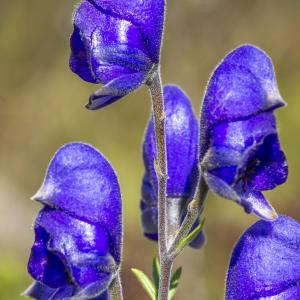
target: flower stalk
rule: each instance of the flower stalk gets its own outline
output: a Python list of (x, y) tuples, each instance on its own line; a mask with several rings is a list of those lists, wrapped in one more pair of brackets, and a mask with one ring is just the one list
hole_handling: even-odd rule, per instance
[(156, 169), (158, 185), (158, 236), (159, 252), (161, 271), (158, 300), (168, 300), (168, 295), (170, 278), (172, 263), (167, 257), (167, 203), (166, 199), (167, 177), (167, 162), (166, 149), (165, 126), (165, 121), (164, 104), (162, 86), (160, 72), (159, 68), (153, 72), (153, 75), (148, 82), (152, 101), (152, 108), (155, 131), (157, 156), (155, 165)]
[(173, 242), (168, 250), (168, 254), (173, 261), (181, 252), (183, 250), (180, 245), (184, 238), (188, 235), (196, 221), (200, 216), (204, 208), (204, 203), (208, 192), (208, 188), (203, 178), (201, 176), (200, 180), (199, 187), (194, 198), (190, 203), (188, 207), (187, 213)]
[(169, 226), (172, 226), (168, 217), (168, 213), (171, 209), (169, 206), (173, 204), (167, 200), (167, 182), (168, 176), (167, 172), (168, 168), (167, 163), (166, 140), (165, 129), (165, 119), (164, 102), (162, 86), (159, 67), (153, 73), (147, 83), (149, 87), (152, 101), (152, 109), (155, 133), (156, 147), (156, 159), (154, 163), (157, 177), (158, 187), (158, 234), (159, 254), (161, 270), (158, 296), (158, 300), (167, 300), (169, 292), (170, 280), (173, 263), (176, 257), (180, 254), (183, 249), (180, 246), (182, 241), (187, 237), (196, 221), (202, 212), (204, 203), (208, 190), (203, 178), (199, 179), (199, 187), (197, 190), (193, 201), (189, 204), (186, 216), (183, 221), (176, 234), (170, 235), (170, 230)]
[(123, 294), (121, 278), (119, 271), (118, 274), (111, 284), (110, 289), (109, 287), (110, 299), (113, 300), (123, 300)]

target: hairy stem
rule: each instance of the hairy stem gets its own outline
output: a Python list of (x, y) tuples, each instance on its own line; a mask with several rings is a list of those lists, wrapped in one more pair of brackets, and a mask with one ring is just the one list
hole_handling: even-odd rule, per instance
[(109, 290), (110, 300), (123, 300), (122, 284), (121, 283), (120, 273), (118, 271), (118, 274), (111, 284)]
[(166, 190), (167, 186), (167, 160), (166, 151), (165, 128), (165, 119), (163, 93), (159, 69), (156, 69), (148, 82), (152, 100), (152, 108), (155, 131), (156, 143), (156, 160), (155, 164), (158, 184), (158, 234), (159, 238), (158, 242), (159, 246), (159, 253), (161, 269), (161, 274), (160, 279), (158, 300), (167, 300), (168, 296), (170, 277), (172, 265), (172, 262), (168, 260), (167, 255), (167, 212)]
[(180, 243), (190, 232), (192, 227), (196, 221), (199, 217), (204, 207), (204, 203), (208, 192), (208, 188), (203, 178), (201, 176), (200, 180), (199, 187), (194, 198), (188, 206), (187, 213), (181, 225), (178, 233), (169, 249), (168, 254), (173, 261), (179, 254), (183, 250), (178, 247)]
[(160, 260), (160, 276), (159, 287), (158, 300), (168, 300), (169, 291), (171, 274), (172, 270), (173, 262), (173, 260), (169, 259), (168, 255), (166, 253)]

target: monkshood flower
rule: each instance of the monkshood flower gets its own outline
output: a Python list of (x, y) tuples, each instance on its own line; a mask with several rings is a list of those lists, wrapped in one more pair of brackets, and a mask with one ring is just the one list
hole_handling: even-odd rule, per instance
[(39, 213), (34, 223), (35, 238), (28, 264), (28, 270), (35, 281), (25, 294), (38, 300), (55, 299), (92, 299), (103, 300), (108, 299), (107, 289), (117, 274), (121, 262), (122, 232), (122, 212), (120, 191), (116, 174), (106, 159), (95, 149), (88, 145), (80, 143), (71, 143), (60, 148), (50, 163), (43, 184), (33, 199), (42, 203), (44, 207)]
[(161, 43), (164, 19), (164, 0), (83, 0), (76, 9), (74, 16), (74, 31), (71, 37), (71, 48), (70, 67), (72, 71), (78, 75), (84, 80), (96, 84), (104, 84), (103, 88), (91, 95), (87, 108), (92, 110), (101, 108), (114, 102), (136, 89), (150, 78), (159, 63)]
[[(188, 202), (190, 201), (194, 194), (197, 183), (198, 175), (198, 123), (189, 100), (179, 87), (173, 86), (164, 86), (164, 102), (166, 119), (165, 124), (166, 143), (167, 153), (167, 170), (168, 174), (167, 189), (167, 195), (169, 222), (169, 227), (178, 227), (184, 216)], [(143, 179), (142, 188), (141, 208), (142, 212), (142, 223), (144, 235), (150, 239), (157, 240), (158, 236), (158, 208), (157, 191), (158, 187), (154, 161), (156, 157), (155, 132), (152, 117), (149, 121), (146, 131), (143, 144), (143, 156), (145, 168), (145, 174)], [(203, 244), (204, 238), (202, 231), (191, 245), (195, 247), (199, 247)]]
[(279, 218), (273, 222), (259, 221), (249, 228), (242, 236), (235, 247), (232, 254), (227, 277), (226, 290), (226, 300), (234, 300), (238, 299), (249, 300), (267, 299), (272, 300), (293, 300), (300, 299), (300, 225), (291, 218), (284, 216), (279, 216)]
[(200, 141), (200, 154), (201, 168), (206, 182), (210, 189), (225, 198), (233, 200), (244, 207), (246, 213), (253, 213), (266, 220), (271, 220), (277, 217), (276, 212), (264, 197), (261, 191), (273, 189), (286, 181), (288, 172), (285, 156), (280, 147), (277, 131), (274, 110), (285, 105), (279, 93), (271, 60), (262, 50), (250, 45), (244, 45), (231, 52), (219, 65), (214, 72), (209, 82), (202, 106)]

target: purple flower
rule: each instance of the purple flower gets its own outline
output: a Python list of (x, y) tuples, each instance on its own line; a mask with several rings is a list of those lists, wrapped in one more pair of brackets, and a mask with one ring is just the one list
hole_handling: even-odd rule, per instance
[(252, 226), (244, 233), (235, 247), (231, 259), (227, 277), (226, 290), (226, 300), (234, 300), (239, 299), (248, 300), (264, 299), (281, 300), (300, 299), (300, 225), (292, 219), (281, 215), (277, 220), (273, 222), (259, 221)]
[[(167, 169), (168, 173), (167, 190), (167, 196), (170, 218), (170, 222), (180, 224), (181, 221), (185, 214), (188, 202), (190, 201), (194, 194), (197, 183), (198, 175), (198, 123), (192, 109), (191, 103), (185, 94), (177, 86), (164, 86), (164, 100), (166, 120), (165, 125), (167, 156)], [(158, 228), (157, 219), (158, 219), (157, 196), (157, 178), (154, 163), (156, 156), (155, 133), (152, 117), (149, 121), (146, 131), (143, 146), (143, 154), (145, 169), (145, 174), (143, 179), (142, 190), (141, 208), (142, 212), (142, 223), (145, 236), (157, 241)], [(203, 232), (192, 242), (195, 247), (203, 245)]]
[(210, 189), (225, 198), (233, 200), (244, 207), (246, 213), (253, 213), (266, 220), (275, 219), (277, 215), (274, 209), (263, 196), (262, 191), (272, 189), (286, 181), (288, 172), (287, 163), (283, 152), (280, 147), (274, 114), (274, 110), (285, 105), (279, 93), (271, 60), (262, 50), (250, 45), (245, 45), (236, 49), (228, 55), (224, 59), (215, 70), (209, 82), (202, 106), (200, 142), (200, 158), (203, 175)]
[(71, 37), (71, 48), (70, 67), (72, 71), (78, 75), (84, 80), (96, 84), (104, 84), (103, 88), (91, 95), (87, 109), (98, 109), (114, 102), (131, 92), (147, 81), (159, 63), (161, 43), (164, 19), (164, 0), (85, 0), (80, 3), (75, 12), (74, 17), (74, 31)]
[(53, 299), (92, 299), (103, 300), (108, 299), (107, 290), (110, 284), (117, 274), (121, 260), (122, 226), (122, 212), (120, 191), (116, 175), (107, 160), (95, 149), (88, 145), (80, 143), (72, 143), (64, 146), (56, 153), (50, 164), (43, 184), (33, 199), (42, 203), (44, 207), (39, 213), (34, 223), (35, 238), (28, 264), (28, 271), (35, 280), (32, 286), (26, 291), (26, 295), (40, 300)]

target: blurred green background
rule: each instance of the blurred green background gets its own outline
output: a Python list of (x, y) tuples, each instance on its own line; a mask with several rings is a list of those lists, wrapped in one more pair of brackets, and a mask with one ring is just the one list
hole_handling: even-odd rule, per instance
[[(47, 0), (0, 0), (0, 299), (10, 300), (21, 299), (19, 295), (31, 281), (26, 271), (27, 260), (33, 239), (31, 225), (40, 206), (29, 200), (41, 184), (49, 159), (62, 144), (72, 141), (84, 141), (92, 144), (103, 152), (118, 172), (123, 196), (125, 233), (123, 275), (126, 300), (148, 299), (130, 272), (130, 267), (137, 267), (149, 272), (152, 258), (156, 250), (155, 244), (143, 238), (140, 232), (139, 207), (140, 182), (143, 172), (141, 153), (141, 141), (150, 110), (150, 102), (147, 91), (143, 88), (119, 102), (100, 111), (92, 112), (83, 109), (88, 97), (97, 87), (82, 81), (68, 69), (69, 45), (69, 36), (71, 32), (71, 14), (77, 1)], [(163, 82), (179, 84), (189, 94), (198, 115), (204, 88), (211, 72), (222, 57), (233, 48), (244, 43), (253, 43), (264, 49), (272, 58), (276, 67), (279, 86), (283, 97), (288, 103), (288, 108), (277, 111), (282, 145), (286, 152), (290, 168), (289, 180), (286, 184), (267, 194), (275, 208), (280, 212), (291, 216), (300, 221), (299, 185), (300, 163), (300, 42), (299, 38), (300, 18), (300, 0), (169, 0), (166, 30), (162, 59)], [(207, 202), (205, 214), (206, 218), (207, 245), (202, 251), (186, 250), (176, 264), (184, 265), (183, 277), (176, 299), (223, 299), (224, 279), (230, 253), (236, 239), (257, 218), (244, 214), (242, 209), (235, 204), (210, 194)]]

